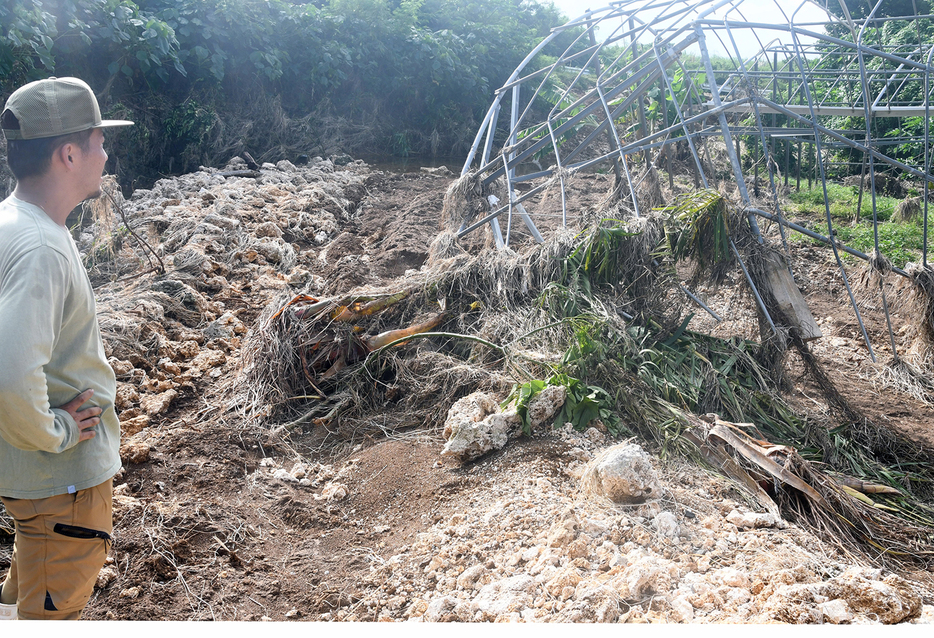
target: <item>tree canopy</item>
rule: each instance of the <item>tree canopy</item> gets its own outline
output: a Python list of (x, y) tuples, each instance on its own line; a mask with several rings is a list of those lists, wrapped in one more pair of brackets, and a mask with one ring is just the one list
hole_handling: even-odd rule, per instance
[(540, 40), (565, 19), (551, 3), (528, 0), (315, 0), (11, 0), (0, 5), (0, 98), (28, 81), (52, 75), (82, 77), (96, 89), (105, 111), (141, 122), (126, 143), (137, 152), (123, 166), (132, 173), (144, 172), (142, 163), (162, 172), (193, 169), (240, 148), (274, 159), (290, 150), (325, 151), (329, 135), (342, 139), (346, 151), (462, 153), (493, 92)]

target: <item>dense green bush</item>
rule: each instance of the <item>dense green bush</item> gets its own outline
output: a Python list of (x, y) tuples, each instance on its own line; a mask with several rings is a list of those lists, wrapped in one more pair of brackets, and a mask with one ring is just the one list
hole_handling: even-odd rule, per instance
[(121, 180), (193, 169), (200, 163), (221, 163), (232, 153), (248, 150), (258, 159), (273, 160), (299, 153), (373, 152), (464, 154), (493, 93), (527, 53), (563, 19), (551, 3), (532, 0), (319, 0), (312, 2), (276, 0), (8, 0), (0, 5), (0, 99), (27, 81), (53, 75), (82, 77), (94, 87), (105, 111), (135, 120), (149, 131), (120, 132), (113, 153), (123, 157)]

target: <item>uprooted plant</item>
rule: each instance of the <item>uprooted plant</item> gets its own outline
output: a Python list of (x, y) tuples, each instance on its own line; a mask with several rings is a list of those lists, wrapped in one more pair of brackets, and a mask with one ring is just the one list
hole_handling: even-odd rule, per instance
[[(703, 459), (737, 480), (767, 507), (816, 530), (849, 551), (868, 556), (932, 562), (934, 512), (927, 500), (934, 475), (928, 456), (907, 441), (874, 438), (872, 424), (851, 409), (830, 429), (795, 414), (781, 398), (773, 359), (782, 357), (790, 335), (762, 277), (755, 282), (782, 339), (757, 342), (737, 338), (723, 339), (691, 331), (674, 265), (680, 260), (693, 261), (695, 282), (706, 276), (718, 280), (743, 250), (754, 263), (758, 247), (744, 218), (719, 194), (705, 190), (643, 219), (607, 220), (581, 234), (562, 233), (522, 254), (490, 250), (469, 258), (448, 232), (436, 239), (430, 267), (390, 288), (359, 290), (343, 298), (318, 299), (306, 294), (284, 296), (268, 306), (247, 340), (240, 405), (248, 421), (299, 437), (326, 430), (325, 440), (358, 433), (387, 434), (417, 427), (438, 431), (451, 403), (480, 389), (507, 395), (519, 414), (534, 395), (548, 385), (564, 385), (569, 398), (556, 420), (583, 428), (597, 424), (615, 436), (635, 434), (655, 445), (659, 453)], [(833, 396), (833, 386), (815, 362), (811, 367), (824, 391)], [(694, 415), (713, 414), (714, 422), (732, 425), (711, 429)], [(805, 356), (808, 350), (791, 331), (792, 340)], [(887, 445), (897, 447), (899, 459), (883, 452)], [(852, 486), (877, 486), (863, 494)]]

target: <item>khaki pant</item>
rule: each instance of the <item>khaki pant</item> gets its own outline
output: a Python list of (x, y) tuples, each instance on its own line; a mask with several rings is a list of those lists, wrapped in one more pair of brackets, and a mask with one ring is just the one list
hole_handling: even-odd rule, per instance
[(0, 498), (15, 523), (15, 536), (11, 568), (2, 588), (3, 600), (15, 595), (19, 619), (51, 619), (74, 620), (79, 618), (91, 595), (97, 578), (109, 550), (112, 531), (112, 479), (100, 485), (76, 492), (42, 499), (24, 499)]

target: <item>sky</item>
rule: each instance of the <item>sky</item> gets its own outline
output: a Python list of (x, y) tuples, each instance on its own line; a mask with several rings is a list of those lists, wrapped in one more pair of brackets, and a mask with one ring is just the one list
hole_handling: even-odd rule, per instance
[[(775, 6), (775, 0), (747, 0), (739, 7), (748, 20), (772, 24), (786, 24), (787, 20)], [(823, 21), (826, 17), (824, 10), (809, 2), (802, 0), (778, 0), (789, 16), (800, 6), (804, 5), (797, 13), (795, 19), (796, 24)], [(609, 6), (609, 0), (553, 0), (554, 4), (570, 19), (581, 16), (589, 9), (596, 10)], [(760, 49), (759, 43), (747, 30), (734, 31), (741, 54), (745, 57), (753, 54)], [(712, 37), (708, 39), (708, 48), (712, 55), (725, 55), (724, 49), (717, 38)], [(597, 37), (606, 37), (620, 23), (616, 21), (604, 34), (598, 28)], [(778, 36), (777, 32), (769, 32), (766, 37), (770, 40)], [(790, 35), (782, 35), (782, 41), (791, 42)], [(821, 31), (820, 27), (807, 27), (816, 31)], [(716, 15), (723, 16), (722, 12)]]

